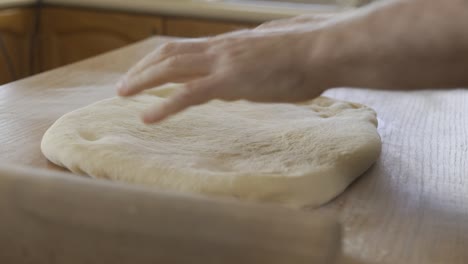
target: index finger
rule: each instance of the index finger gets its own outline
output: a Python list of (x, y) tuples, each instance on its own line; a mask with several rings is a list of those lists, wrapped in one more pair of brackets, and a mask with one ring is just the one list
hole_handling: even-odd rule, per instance
[(197, 39), (195, 40), (191, 39), (189, 40), (181, 40), (174, 42), (168, 42), (160, 46), (155, 50), (146, 56), (141, 60), (126, 73), (125, 76), (131, 76), (139, 73), (152, 65), (160, 62), (172, 56), (185, 54), (190, 53), (198, 53), (203, 52), (206, 48), (206, 44), (204, 44), (204, 39)]
[(148, 124), (159, 122), (166, 118), (191, 106), (198, 105), (214, 99), (215, 94), (215, 90), (219, 85), (220, 80), (212, 77), (207, 77), (186, 84), (186, 86), (167, 99), (163, 104), (159, 105), (148, 111), (143, 116), (143, 121)]

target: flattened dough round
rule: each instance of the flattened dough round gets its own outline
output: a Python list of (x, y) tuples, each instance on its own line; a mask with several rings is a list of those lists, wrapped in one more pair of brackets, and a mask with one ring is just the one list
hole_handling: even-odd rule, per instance
[(381, 142), (376, 129), (377, 123), (375, 111), (365, 106), (322, 97), (300, 104), (263, 104), (241, 101), (228, 103), (216, 100), (204, 105), (193, 107), (157, 125), (144, 125), (139, 118), (142, 111), (164, 101), (165, 97), (180, 86), (167, 85), (128, 99), (114, 98), (104, 100), (66, 114), (55, 122), (44, 135), (41, 145), (42, 152), (49, 160), (74, 172), (95, 177), (148, 185), (171, 190), (235, 197), (244, 200), (274, 202), (294, 206), (318, 206), (337, 196), (354, 180), (373, 164), (380, 152)]

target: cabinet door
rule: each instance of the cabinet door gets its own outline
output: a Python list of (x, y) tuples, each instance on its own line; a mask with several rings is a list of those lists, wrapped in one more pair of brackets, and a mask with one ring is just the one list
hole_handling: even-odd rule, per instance
[(196, 19), (174, 18), (167, 18), (165, 21), (165, 34), (170, 36), (187, 37), (201, 37), (215, 35), (224, 33), (236, 30), (248, 28), (257, 26), (251, 23), (231, 22), (226, 22), (207, 20)]
[(134, 14), (128, 14), (117, 12), (64, 8), (47, 7), (43, 9), (41, 25), (42, 43), (41, 54), (42, 70), (47, 70), (77, 61), (108, 51), (121, 47), (153, 35), (157, 35), (161, 34), (162, 28), (162, 20), (158, 17)]
[(27, 8), (19, 8), (17, 9), (10, 9), (0, 10), (0, 76), (0, 84), (9, 82), (28, 76), (31, 72), (30, 58), (32, 50), (30, 49), (31, 35), (33, 24), (34, 10)]

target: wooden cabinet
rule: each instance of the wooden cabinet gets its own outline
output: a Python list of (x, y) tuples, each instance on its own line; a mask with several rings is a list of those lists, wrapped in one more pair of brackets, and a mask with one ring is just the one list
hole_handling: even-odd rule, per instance
[(42, 10), (41, 33), (42, 38), (41, 51), (41, 70), (47, 70), (87, 58), (110, 50), (115, 49), (154, 35), (160, 35), (162, 32), (162, 19), (158, 17), (145, 15), (129, 14), (117, 12), (95, 11), (79, 9), (46, 7)]
[(31, 34), (34, 24), (34, 10), (27, 8), (13, 9), (0, 10), (0, 85), (30, 75), (32, 72), (30, 61), (30, 57), (33, 56), (31, 46)]
[(201, 37), (215, 35), (225, 33), (231, 31), (248, 28), (257, 26), (251, 23), (241, 23), (227, 22), (208, 20), (197, 19), (179, 18), (165, 18), (165, 24), (164, 31), (165, 35), (183, 37)]
[(166, 17), (155, 15), (147, 15), (114, 11), (95, 10), (80, 8), (46, 6), (39, 9), (26, 7), (22, 8), (0, 10), (0, 84), (8, 82), (31, 75), (35, 73), (51, 69), (91, 57), (132, 43), (154, 35), (163, 35), (183, 37), (203, 37), (256, 26), (252, 23), (232, 22), (190, 18)]

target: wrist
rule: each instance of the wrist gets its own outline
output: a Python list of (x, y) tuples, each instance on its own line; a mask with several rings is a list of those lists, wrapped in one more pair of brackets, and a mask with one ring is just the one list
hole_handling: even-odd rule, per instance
[(308, 33), (308, 37), (304, 40), (303, 47), (305, 52), (299, 54), (302, 67), (306, 71), (305, 73), (308, 86), (320, 91), (320, 93), (330, 88), (344, 86), (348, 78), (346, 68), (349, 68), (348, 64), (351, 62), (348, 54), (349, 52), (342, 49), (350, 49), (340, 41), (338, 35), (330, 30), (323, 28), (319, 28)]

